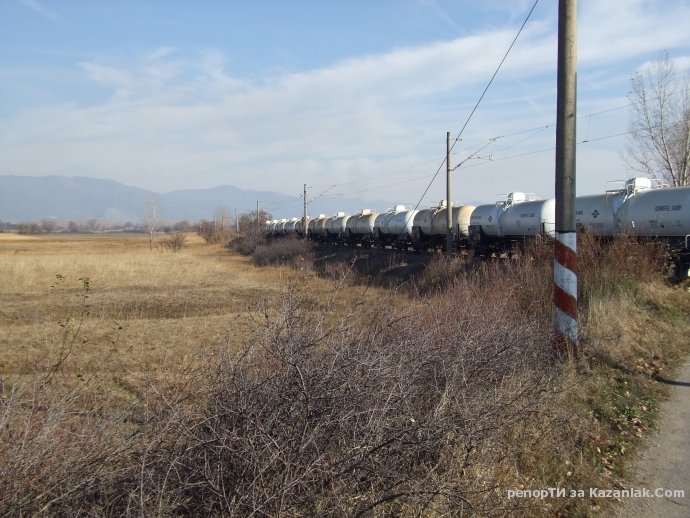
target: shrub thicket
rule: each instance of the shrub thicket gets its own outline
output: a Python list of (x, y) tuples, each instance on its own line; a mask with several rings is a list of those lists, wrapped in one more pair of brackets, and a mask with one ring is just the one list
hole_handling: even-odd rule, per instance
[(174, 252), (179, 252), (184, 246), (187, 240), (187, 236), (183, 233), (179, 232), (176, 232), (158, 240), (157, 249), (164, 250)]
[(276, 239), (263, 244), (259, 244), (252, 250), (252, 260), (257, 266), (278, 265), (284, 265), (302, 269), (311, 270), (314, 260), (314, 252), (312, 243), (306, 240), (300, 239), (295, 236), (289, 236), (281, 239)]
[[(548, 245), (537, 245), (515, 259), (470, 265), (460, 259), (450, 269), (439, 261), (431, 264), (427, 288), (402, 295), (392, 291), (378, 301), (356, 300), (343, 308), (335, 299), (346, 280), (347, 267), (334, 272), (335, 294), (327, 301), (316, 300), (297, 284), (287, 286), (278, 305), (259, 305), (254, 312), (253, 338), (245, 342), (210, 348), (163, 383), (148, 382), (136, 408), (120, 408), (90, 386), (91, 380), (75, 381), (79, 366), (73, 352), (80, 342), (78, 326), (68, 323), (55, 339), (54, 354), (35, 366), (33, 383), (1, 381), (0, 418), (0, 515), (114, 516), (119, 515), (293, 516), (429, 516), (558, 514), (569, 502), (563, 499), (548, 509), (542, 501), (506, 498), (506, 489), (564, 487), (578, 481), (573, 462), (589, 467), (591, 413), (576, 414), (563, 405), (576, 373), (553, 359), (551, 318), (552, 260)], [(255, 256), (269, 263), (299, 244), (288, 241), (255, 247)], [(655, 254), (625, 247), (615, 254), (641, 254), (654, 264)], [(584, 283), (598, 265), (584, 256)], [(637, 271), (639, 264), (618, 267), (617, 274)]]
[(202, 220), (196, 224), (197, 230), (197, 234), (204, 239), (205, 242), (209, 244), (214, 244), (229, 243), (232, 238), (236, 235), (235, 232), (226, 229), (220, 230), (217, 226), (215, 221)]

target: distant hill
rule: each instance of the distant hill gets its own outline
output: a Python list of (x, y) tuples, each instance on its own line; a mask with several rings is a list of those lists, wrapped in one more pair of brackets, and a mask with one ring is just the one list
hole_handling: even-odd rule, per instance
[[(236, 208), (240, 213), (256, 210), (256, 201), (260, 200), (260, 208), (266, 210), (277, 218), (300, 217), (303, 211), (302, 198), (268, 191), (245, 190), (226, 185), (208, 189), (188, 189), (159, 194), (149, 190), (127, 186), (116, 181), (78, 176), (72, 177), (56, 176), (34, 177), (7, 175), (0, 175), (0, 221), (7, 221), (15, 223), (37, 221), (44, 218), (56, 218), (60, 220), (84, 220), (92, 218), (114, 222), (138, 222), (141, 217), (142, 204), (154, 195), (158, 196), (162, 206), (164, 219), (169, 221), (211, 219), (217, 206), (226, 205), (232, 213)], [(338, 198), (314, 201), (310, 207), (311, 216), (320, 213), (330, 214), (338, 210), (353, 214), (364, 207), (381, 211), (396, 203), (384, 200), (366, 201), (359, 199)]]

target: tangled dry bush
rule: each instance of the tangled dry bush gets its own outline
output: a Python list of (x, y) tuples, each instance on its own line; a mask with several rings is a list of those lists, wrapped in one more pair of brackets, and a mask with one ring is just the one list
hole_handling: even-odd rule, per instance
[[(469, 266), (459, 261), (453, 278), (422, 296), (391, 292), (377, 302), (355, 301), (343, 308), (335, 299), (347, 281), (347, 268), (334, 269), (335, 294), (328, 301), (316, 300), (298, 281), (286, 287), (278, 305), (255, 307), (252, 339), (239, 345), (230, 342), (204, 351), (192, 363), (156, 382), (143, 380), (137, 407), (120, 408), (86, 382), (75, 383), (75, 365), (65, 353), (36, 373), (35, 382), (3, 386), (0, 404), (0, 515), (119, 516), (315, 516), (528, 516), (561, 513), (569, 502), (548, 503), (506, 498), (506, 490), (521, 487), (563, 487), (591, 480), (592, 426), (599, 426), (587, 406), (575, 413), (567, 406), (568, 386), (578, 374), (553, 360), (551, 334), (552, 257), (546, 245), (539, 245), (513, 260)], [(62, 344), (79, 343), (78, 330), (64, 331)]]
[(98, 399), (88, 400), (86, 390), (73, 397), (41, 403), (42, 413), (23, 411), (17, 395), (3, 400), (3, 412), (13, 423), (12, 432), (3, 431), (0, 513), (79, 515), (140, 515), (275, 516), (279, 514), (353, 516), (484, 513), (509, 515), (503, 491), (506, 473), (520, 472), (524, 452), (539, 437), (548, 437), (553, 429), (547, 407), (558, 385), (549, 347), (549, 327), (537, 318), (523, 318), (509, 297), (468, 282), (441, 295), (398, 310), (394, 294), (376, 304), (353, 304), (346, 314), (335, 314), (333, 300), (314, 312), (315, 302), (292, 285), (286, 289), (280, 307), (260, 307), (255, 314), (255, 338), (241, 348), (225, 347), (204, 357), (201, 366), (178, 377), (188, 384), (149, 385), (146, 410), (137, 414), (99, 411)]
[(223, 229), (218, 229), (215, 221), (201, 220), (197, 225), (197, 235), (203, 238), (206, 243), (211, 244), (218, 244), (229, 243), (236, 235), (234, 231)]
[(128, 469), (129, 442), (124, 436), (131, 427), (127, 423), (127, 413), (105, 395), (92, 390), (95, 376), (83, 377), (75, 360), (82, 342), (79, 336), (80, 323), (70, 320), (63, 322), (63, 329), (49, 338), (48, 353), (32, 364), (30, 381), (0, 379), (0, 512), (1, 516), (44, 515), (80, 516), (88, 514), (92, 508), (107, 510), (111, 507), (112, 487)]
[[(157, 449), (148, 451), (154, 480), (169, 474), (165, 495), (175, 506), (168, 509), (173, 513), (239, 516), (276, 516), (287, 512), (305, 516), (326, 514), (338, 516), (477, 513), (494, 512), (505, 507), (500, 473), (516, 468), (533, 433), (549, 436), (535, 416), (546, 411), (546, 402), (553, 393), (555, 372), (550, 361), (549, 330), (536, 319), (517, 318), (512, 305), (506, 298), (475, 290), (459, 291), (430, 303), (423, 302), (399, 312), (383, 302), (362, 312), (356, 304), (352, 312), (338, 316), (306, 310), (312, 304), (291, 289), (286, 292), (278, 316), (271, 307), (259, 311), (254, 341), (239, 351), (224, 349), (219, 361), (207, 363), (204, 373), (203, 406), (195, 405), (193, 413), (186, 403), (169, 405), (164, 414), (174, 416), (158, 434), (166, 438)], [(511, 444), (504, 442), (507, 433), (512, 435)]]
[(255, 265), (259, 266), (276, 265), (283, 265), (305, 270), (311, 270), (313, 266), (315, 255), (312, 243), (303, 239), (299, 239), (295, 236), (287, 236), (287, 237), (270, 241), (265, 244), (260, 244), (255, 247), (252, 253), (252, 259)]
[(164, 250), (173, 252), (177, 252), (181, 250), (184, 246), (187, 240), (186, 234), (180, 232), (176, 232), (158, 240), (156, 247), (162, 251)]
[(228, 249), (236, 253), (247, 256), (252, 255), (257, 247), (266, 244), (266, 238), (262, 235), (254, 233), (249, 233), (243, 236), (238, 236), (228, 242)]
[(591, 301), (604, 298), (617, 297), (628, 294), (634, 295), (640, 284), (660, 279), (671, 274), (668, 270), (669, 260), (665, 247), (662, 242), (649, 239), (642, 240), (630, 235), (622, 235), (613, 240), (605, 240), (587, 233), (579, 233), (578, 238), (579, 302), (586, 308)]

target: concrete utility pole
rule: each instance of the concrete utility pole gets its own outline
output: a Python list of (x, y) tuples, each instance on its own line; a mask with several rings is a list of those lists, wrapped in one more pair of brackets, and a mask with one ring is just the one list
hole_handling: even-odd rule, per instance
[(259, 201), (257, 201), (256, 218), (257, 238), (259, 234), (260, 236), (260, 220), (259, 213), (260, 215), (259, 208)]
[(559, 0), (557, 97), (556, 162), (555, 186), (556, 208), (554, 257), (554, 320), (557, 352), (562, 355), (570, 353), (576, 357), (578, 353), (577, 269), (577, 241), (575, 208), (576, 192), (576, 94), (577, 72), (577, 0)]
[(447, 220), (447, 235), (446, 252), (448, 257), (450, 257), (452, 253), (453, 240), (452, 237), (452, 193), (451, 168), (450, 160), (451, 156), (451, 146), (450, 141), (451, 133), (447, 131), (447, 155), (446, 159), (447, 169), (447, 194), (446, 198)]
[(304, 200), (304, 204), (303, 227), (304, 236), (302, 237), (307, 238), (308, 211), (307, 190), (307, 186), (308, 185), (304, 184), (304, 195), (303, 193)]
[(236, 233), (239, 237), (239, 222), (237, 213), (237, 209), (235, 207), (235, 211), (236, 227)]

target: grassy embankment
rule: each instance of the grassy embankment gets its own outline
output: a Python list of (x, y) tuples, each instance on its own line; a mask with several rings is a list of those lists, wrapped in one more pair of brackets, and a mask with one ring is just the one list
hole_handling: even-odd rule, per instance
[(380, 258), (394, 284), (411, 272), (416, 275), (396, 291), (375, 287), (367, 267), (375, 261), (317, 261), (318, 276), (310, 267), (312, 258), (302, 249), (261, 250), (255, 260), (260, 265), (295, 255), (292, 268), (256, 268), (249, 259), (192, 238), (180, 253), (149, 252), (145, 236), (51, 236), (31, 238), (0, 234), (0, 270), (4, 272), (0, 295), (0, 373), (2, 377), (1, 487), (0, 508), (3, 514), (251, 514), (413, 515), (478, 514), (587, 516), (615, 503), (588, 499), (507, 499), (507, 489), (617, 487), (624, 485), (627, 460), (657, 419), (658, 401), (665, 396), (664, 375), (686, 354), (690, 299), (686, 290), (665, 284), (657, 249), (623, 240), (606, 247), (581, 243), (582, 358), (575, 362), (554, 362), (550, 349), (550, 259), (548, 247), (535, 248), (516, 262), (478, 265), (463, 259), (411, 266)]

